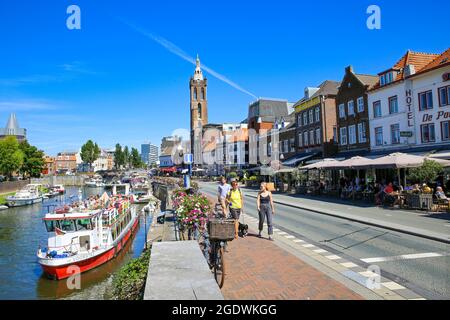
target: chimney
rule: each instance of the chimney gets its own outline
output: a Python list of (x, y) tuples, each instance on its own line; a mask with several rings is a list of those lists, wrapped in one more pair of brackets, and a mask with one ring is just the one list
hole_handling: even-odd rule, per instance
[(404, 76), (407, 77), (414, 75), (416, 73), (415, 68), (415, 66), (410, 64), (409, 64), (405, 67), (404, 72)]

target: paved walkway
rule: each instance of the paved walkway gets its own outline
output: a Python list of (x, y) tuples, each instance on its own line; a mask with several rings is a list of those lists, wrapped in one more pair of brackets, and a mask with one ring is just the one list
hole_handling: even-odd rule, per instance
[(226, 277), (222, 292), (226, 300), (356, 300), (364, 299), (340, 283), (302, 261), (292, 254), (282, 249), (274, 243), (264, 239), (260, 239), (254, 236), (249, 236), (245, 238), (240, 238), (231, 242), (226, 255)]
[[(317, 196), (318, 197), (294, 195), (275, 194), (274, 199), (275, 203), (283, 204), (324, 214), (340, 217), (359, 222), (390, 229), (444, 242), (450, 243), (450, 214), (446, 213), (430, 213), (378, 207), (361, 203), (348, 201), (348, 202), (330, 198)], [(255, 198), (257, 191), (249, 188), (243, 188), (245, 193), (249, 196)]]

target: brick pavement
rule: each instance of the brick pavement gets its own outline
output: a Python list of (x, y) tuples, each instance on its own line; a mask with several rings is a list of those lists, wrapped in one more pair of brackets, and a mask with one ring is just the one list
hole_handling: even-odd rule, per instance
[(226, 260), (226, 275), (225, 282), (222, 292), (226, 300), (354, 300), (359, 300), (363, 298), (335, 280), (307, 264), (295, 256), (282, 249), (273, 242), (258, 238), (254, 234), (244, 238), (240, 238), (229, 243), (228, 250), (225, 256)]

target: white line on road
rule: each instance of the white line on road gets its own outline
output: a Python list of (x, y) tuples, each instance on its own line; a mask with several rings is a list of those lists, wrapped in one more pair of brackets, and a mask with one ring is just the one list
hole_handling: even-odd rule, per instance
[(360, 260), (367, 263), (385, 262), (390, 261), (402, 260), (417, 259), (428, 258), (437, 257), (441, 257), (445, 255), (438, 253), (434, 253), (430, 252), (432, 253), (426, 253), (410, 254), (395, 256), (386, 257), (382, 257), (366, 258)]

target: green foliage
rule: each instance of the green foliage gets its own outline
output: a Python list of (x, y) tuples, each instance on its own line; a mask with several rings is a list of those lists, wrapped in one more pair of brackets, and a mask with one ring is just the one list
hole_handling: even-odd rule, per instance
[(98, 145), (91, 140), (89, 140), (82, 146), (81, 151), (81, 155), (80, 153), (81, 158), (85, 163), (89, 164), (89, 168), (91, 168), (92, 164), (97, 160), (100, 154), (100, 149)]
[(128, 146), (125, 146), (123, 150), (123, 154), (124, 164), (126, 167), (129, 167), (130, 163), (130, 152)]
[(238, 177), (238, 174), (235, 172), (230, 172), (229, 174), (229, 178), (233, 179)]
[(151, 250), (148, 249), (142, 253), (140, 257), (132, 260), (124, 266), (114, 275), (113, 284), (113, 296), (115, 300), (142, 300), (143, 298), (150, 257)]
[(131, 150), (130, 159), (130, 165), (134, 168), (140, 168), (144, 166), (145, 165), (142, 161), (141, 156), (140, 158), (139, 152), (136, 148), (132, 148)]
[(425, 160), (422, 166), (417, 168), (410, 169), (408, 176), (409, 180), (419, 183), (430, 183), (435, 181), (440, 173), (443, 171), (443, 167), (438, 162), (431, 160)]
[(292, 174), (295, 181), (300, 182), (305, 181), (307, 179), (307, 175), (304, 170), (300, 170), (298, 167), (296, 170), (294, 170)]
[(16, 138), (12, 136), (9, 136), (4, 139), (0, 140), (0, 174), (11, 177), (13, 173), (19, 171), (22, 166), (24, 159), (24, 155), (22, 151), (19, 146), (19, 144)]
[(114, 155), (114, 161), (116, 169), (120, 169), (121, 167), (125, 165), (125, 157), (120, 144), (116, 144)]
[(19, 147), (22, 152), (24, 156), (23, 159), (23, 163), (21, 167), (20, 171), (24, 176), (28, 176), (34, 178), (40, 177), (43, 170), (45, 166), (44, 155), (44, 151), (38, 150), (35, 146), (31, 146), (27, 141), (24, 141), (19, 144)]

